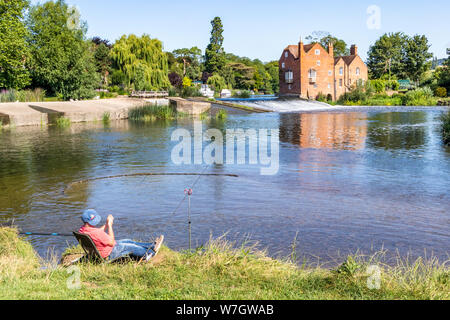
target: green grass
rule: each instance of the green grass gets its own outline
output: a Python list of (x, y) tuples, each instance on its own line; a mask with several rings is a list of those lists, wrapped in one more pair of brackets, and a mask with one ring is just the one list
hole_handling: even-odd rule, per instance
[(443, 140), (445, 145), (450, 146), (450, 112), (448, 112), (444, 114), (441, 119), (442, 123), (442, 132)]
[(68, 118), (64, 117), (60, 117), (56, 119), (56, 126), (59, 128), (67, 128), (71, 126), (71, 120)]
[(102, 117), (102, 121), (105, 126), (108, 126), (110, 124), (111, 120), (111, 116), (109, 112), (105, 112)]
[(129, 111), (129, 119), (132, 120), (137, 121), (150, 122), (156, 120), (172, 120), (177, 117), (177, 113), (170, 106), (144, 105), (146, 106), (138, 107), (134, 108)]
[[(122, 265), (92, 264), (79, 264), (81, 288), (77, 290), (70, 290), (67, 285), (73, 274), (65, 268), (49, 263), (40, 262), (30, 244), (17, 237), (17, 231), (7, 228), (0, 228), (0, 290), (2, 299), (83, 299), (87, 300), (104, 299), (248, 299), (386, 299), (450, 299), (450, 277), (449, 270), (434, 259), (427, 261), (420, 259), (414, 262), (400, 259), (395, 267), (388, 266), (378, 262), (381, 255), (369, 258), (361, 256), (350, 257), (338, 270), (330, 270), (319, 268), (300, 268), (287, 260), (275, 260), (267, 257), (265, 253), (244, 245), (235, 249), (230, 243), (220, 239), (212, 241), (191, 253), (175, 252), (164, 246), (156, 260), (148, 264), (131, 263)], [(381, 269), (381, 286), (379, 290), (369, 289), (367, 267), (377, 263)], [(79, 252), (80, 248), (71, 248), (68, 253)]]
[(222, 109), (221, 109), (217, 112), (216, 117), (216, 119), (220, 120), (224, 120), (227, 119), (228, 115), (226, 111)]

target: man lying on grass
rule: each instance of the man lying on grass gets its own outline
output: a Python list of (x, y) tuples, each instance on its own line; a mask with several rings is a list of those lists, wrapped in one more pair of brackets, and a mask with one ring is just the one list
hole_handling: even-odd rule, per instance
[(109, 215), (104, 226), (97, 228), (103, 218), (93, 209), (89, 209), (84, 212), (81, 218), (84, 224), (80, 229), (79, 232), (83, 234), (89, 235), (103, 258), (112, 260), (129, 255), (147, 261), (156, 256), (164, 240), (164, 236), (161, 235), (154, 243), (141, 243), (126, 239), (127, 240), (120, 240), (116, 242), (113, 229), (114, 217)]

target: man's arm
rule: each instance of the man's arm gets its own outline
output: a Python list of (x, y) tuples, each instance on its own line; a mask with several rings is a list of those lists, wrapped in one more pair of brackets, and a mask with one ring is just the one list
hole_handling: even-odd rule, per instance
[[(111, 241), (109, 245), (112, 247), (115, 245), (115, 237), (114, 233), (113, 228), (114, 219), (112, 215), (108, 216), (105, 228), (105, 232), (107, 232), (110, 237), (111, 239)], [(106, 230), (107, 228), (107, 231)]]

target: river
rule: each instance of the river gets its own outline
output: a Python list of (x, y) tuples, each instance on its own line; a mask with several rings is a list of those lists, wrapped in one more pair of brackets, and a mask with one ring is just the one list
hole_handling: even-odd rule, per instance
[[(245, 241), (255, 243), (274, 257), (290, 256), (295, 238), (298, 259), (334, 264), (347, 254), (359, 251), (369, 254), (384, 248), (393, 256), (397, 254), (414, 256), (435, 255), (442, 261), (448, 259), (450, 244), (450, 149), (443, 146), (440, 137), (439, 118), (445, 108), (407, 108), (368, 107), (364, 108), (302, 109), (295, 113), (230, 114), (226, 120), (203, 120), (203, 127), (224, 130), (230, 128), (279, 130), (279, 173), (272, 176), (260, 175), (260, 166), (247, 164), (243, 165), (188, 165), (178, 166), (172, 162), (171, 152), (176, 143), (171, 141), (171, 135), (176, 128), (192, 129), (193, 121), (189, 119), (142, 124), (125, 121), (112, 122), (108, 127), (98, 123), (74, 124), (68, 129), (34, 127), (3, 130), (0, 135), (0, 223), (13, 219), (23, 231), (56, 232), (69, 233), (80, 226), (80, 215), (86, 208), (94, 208), (103, 215), (114, 214), (116, 237), (145, 240), (160, 234), (165, 234), (168, 247), (185, 250), (188, 246), (187, 203), (183, 203), (178, 211), (173, 214), (185, 191), (198, 178), (194, 176), (142, 176), (100, 180), (78, 184), (63, 192), (73, 182), (85, 179), (116, 175), (140, 173), (186, 172), (236, 174), (240, 177), (214, 176), (200, 177), (192, 195), (192, 236), (195, 247), (223, 235), (238, 245)], [(71, 238), (30, 236), (30, 240), (41, 255), (46, 256), (50, 248), (60, 252), (76, 242)]]

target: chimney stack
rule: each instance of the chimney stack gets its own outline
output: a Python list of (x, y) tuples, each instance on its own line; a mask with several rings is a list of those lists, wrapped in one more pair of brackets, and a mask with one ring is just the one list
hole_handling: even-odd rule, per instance
[(330, 42), (328, 46), (328, 52), (331, 57), (334, 57), (334, 46), (332, 42)]
[(299, 53), (298, 51), (298, 56), (301, 60), (301, 58), (304, 52), (304, 45), (301, 37), (300, 36), (300, 41), (298, 47)]
[(352, 45), (350, 50), (350, 54), (352, 55), (356, 55), (358, 54), (357, 50), (357, 46), (356, 45)]

